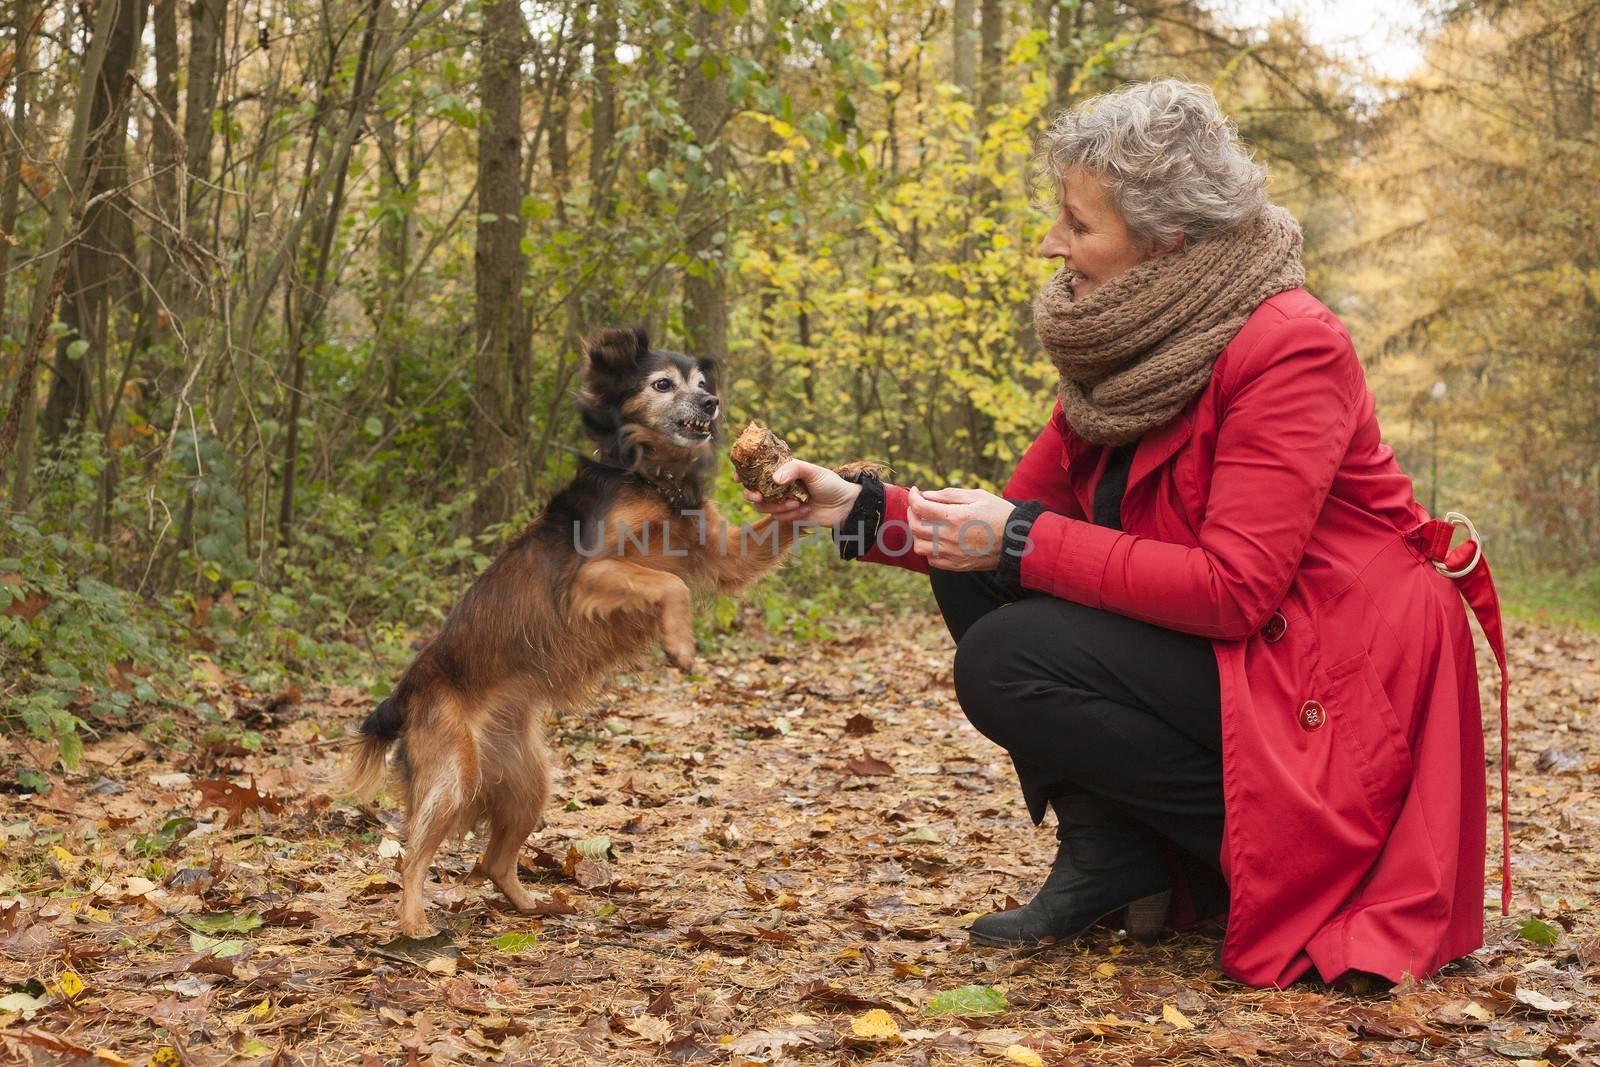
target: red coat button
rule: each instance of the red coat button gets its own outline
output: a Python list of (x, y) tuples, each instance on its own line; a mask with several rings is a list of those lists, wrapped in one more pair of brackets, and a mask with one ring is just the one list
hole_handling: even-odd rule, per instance
[(1302, 728), (1307, 731), (1314, 731), (1321, 728), (1327, 722), (1327, 716), (1325, 710), (1321, 704), (1314, 700), (1308, 700), (1303, 704), (1299, 714), (1299, 721)]
[(1276, 643), (1284, 636), (1287, 629), (1287, 620), (1281, 612), (1275, 611), (1262, 628), (1260, 632), (1265, 641), (1269, 643)]

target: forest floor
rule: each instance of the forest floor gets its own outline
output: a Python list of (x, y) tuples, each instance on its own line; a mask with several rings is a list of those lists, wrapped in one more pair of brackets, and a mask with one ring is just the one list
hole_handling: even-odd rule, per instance
[(231, 732), (123, 733), (93, 739), (77, 773), (51, 773), (52, 790), (28, 796), (9, 776), (49, 766), (52, 754), (18, 738), (0, 738), (0, 1061), (145, 1063), (804, 1063), (809, 1064), (1578, 1063), (1600, 1054), (1600, 931), (1596, 903), (1600, 775), (1600, 634), (1513, 624), (1515, 908), (1501, 918), (1493, 858), (1485, 891), (1486, 947), (1432, 979), (1383, 991), (1334, 991), (1308, 979), (1281, 991), (1245, 988), (1217, 970), (1218, 931), (1187, 931), (1145, 948), (1106, 928), (1071, 944), (1030, 952), (973, 949), (963, 929), (973, 916), (1031, 892), (1054, 850), (1051, 831), (1029, 825), (1006, 758), (965, 723), (951, 691), (951, 643), (937, 617), (918, 616), (799, 645), (736, 639), (685, 678), (663, 667), (620, 678), (590, 717), (562, 722), (562, 764), (546, 828), (523, 849), (524, 877), (548, 903), (543, 917), (518, 917), (472, 871), (479, 841), (449, 845), (436, 862), (429, 917), (446, 931), (428, 944), (398, 938), (395, 919), (401, 816), (392, 804), (360, 809), (336, 797), (340, 743), (371, 705), (359, 690), (246, 692), (202, 660), (192, 694), (231, 715)]

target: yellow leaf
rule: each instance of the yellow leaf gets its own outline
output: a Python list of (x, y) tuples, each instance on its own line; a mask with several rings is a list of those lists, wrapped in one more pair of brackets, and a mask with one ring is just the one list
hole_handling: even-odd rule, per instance
[(871, 1040), (899, 1041), (900, 1037), (898, 1025), (888, 1013), (882, 1009), (873, 1009), (853, 1020), (851, 1024), (852, 1032), (858, 1037)]
[(245, 1015), (246, 1022), (255, 1023), (265, 1022), (272, 1016), (273, 1010), (270, 998), (263, 998), (260, 1002), (253, 1006)]
[(1181, 1030), (1194, 1029), (1194, 1024), (1175, 1006), (1171, 1004), (1165, 1004), (1162, 1013), (1163, 1021)]
[(861, 958), (863, 954), (860, 948), (854, 947), (850, 947), (842, 950), (835, 955), (835, 960), (844, 960), (857, 959)]
[(1097, 969), (1097, 973), (1104, 977), (1112, 977), (1116, 972), (1116, 968), (1113, 964), (1107, 963), (1103, 963)]
[(183, 1067), (183, 1062), (172, 1046), (163, 1046), (149, 1059), (149, 1067)]
[(63, 998), (69, 1001), (74, 1000), (85, 988), (85, 984), (80, 976), (70, 968), (66, 968), (59, 976), (57, 980), (57, 988)]
[(1019, 1044), (1014, 1044), (1007, 1047), (1004, 1054), (1007, 1060), (1030, 1067), (1043, 1067), (1043, 1059), (1038, 1053)]
[(48, 854), (55, 860), (58, 867), (64, 872), (69, 872), (75, 869), (81, 861), (75, 856), (59, 845), (54, 845), (48, 850)]

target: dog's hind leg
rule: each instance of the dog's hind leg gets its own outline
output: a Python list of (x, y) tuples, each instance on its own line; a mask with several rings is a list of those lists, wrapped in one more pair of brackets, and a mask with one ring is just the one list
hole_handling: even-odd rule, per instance
[(526, 913), (535, 909), (536, 902), (521, 885), (518, 876), (518, 857), (522, 843), (540, 825), (549, 790), (548, 761), (539, 735), (540, 725), (530, 713), (523, 738), (491, 756), (501, 775), (492, 795), (486, 797), (490, 823), (490, 836), (483, 863), (483, 871), (519, 912)]
[(400, 924), (402, 933), (411, 938), (427, 938), (438, 932), (424, 920), (424, 884), (433, 856), (448, 835), (457, 830), (474, 802), (478, 779), (477, 752), (471, 735), (464, 728), (459, 737), (438, 736), (408, 739), (408, 749), (416, 752), (436, 745), (436, 751), (426, 760), (414, 757), (405, 853), (401, 866)]

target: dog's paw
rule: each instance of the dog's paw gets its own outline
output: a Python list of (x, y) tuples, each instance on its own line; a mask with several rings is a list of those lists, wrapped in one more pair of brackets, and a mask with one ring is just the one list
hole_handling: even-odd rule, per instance
[(674, 642), (664, 645), (664, 651), (668, 660), (672, 666), (685, 673), (691, 672), (696, 656), (696, 649), (692, 640), (680, 642)]
[(400, 925), (402, 935), (413, 940), (427, 940), (439, 935), (439, 929), (422, 920), (402, 921)]

